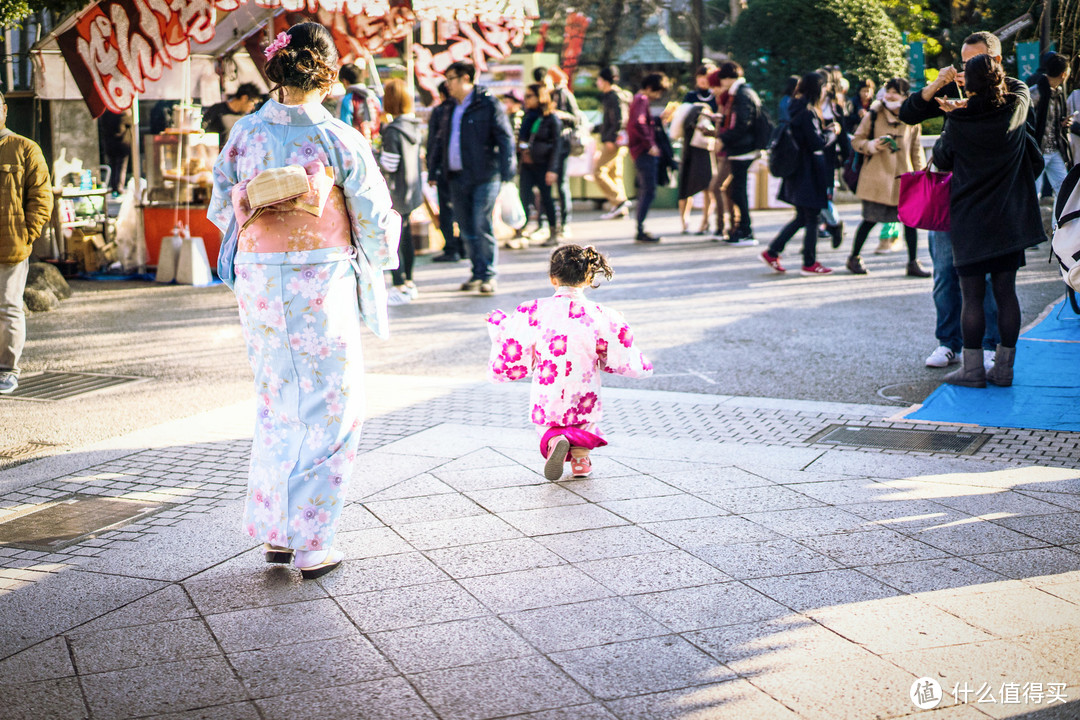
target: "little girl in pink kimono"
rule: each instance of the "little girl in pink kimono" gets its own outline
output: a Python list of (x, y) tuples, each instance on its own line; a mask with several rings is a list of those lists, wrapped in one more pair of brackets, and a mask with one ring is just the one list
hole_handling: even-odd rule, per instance
[(653, 366), (634, 345), (631, 329), (619, 313), (586, 299), (583, 291), (600, 273), (610, 280), (613, 273), (605, 258), (593, 248), (566, 244), (553, 252), (549, 273), (555, 295), (520, 305), (509, 315), (497, 309), (487, 317), (492, 343), (489, 371), (492, 382), (516, 381), (532, 374), (531, 418), (541, 436), (540, 451), (546, 460), (544, 476), (553, 482), (562, 476), (564, 463), (569, 460), (573, 477), (587, 477), (591, 471), (590, 449), (607, 445), (598, 426), (601, 417), (600, 371), (639, 379), (652, 375)]

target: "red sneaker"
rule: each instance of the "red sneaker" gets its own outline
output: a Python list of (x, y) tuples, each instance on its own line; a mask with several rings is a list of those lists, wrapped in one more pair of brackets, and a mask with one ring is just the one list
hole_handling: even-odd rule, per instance
[(767, 250), (761, 253), (760, 257), (764, 263), (771, 267), (776, 273), (785, 273), (786, 269), (779, 263), (779, 257), (773, 255)]
[(579, 478), (588, 477), (592, 470), (590, 457), (586, 456), (581, 458), (571, 458), (571, 469), (573, 477)]
[(808, 276), (827, 275), (832, 273), (833, 269), (823, 266), (820, 262), (816, 262), (810, 266), (803, 266), (801, 269), (800, 274), (804, 276)]

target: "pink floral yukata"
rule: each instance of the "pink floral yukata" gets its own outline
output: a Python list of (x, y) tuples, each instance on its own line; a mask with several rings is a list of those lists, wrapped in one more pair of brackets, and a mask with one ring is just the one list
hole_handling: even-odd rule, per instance
[(385, 291), (380, 295), (383, 269), (395, 266), (398, 222), (384, 181), (365, 138), (317, 105), (287, 106), (270, 99), (261, 110), (238, 121), (215, 166), (215, 185), (208, 216), (224, 232), (231, 231), (236, 210), (243, 209), (241, 184), (267, 168), (318, 162), (334, 171), (334, 187), (320, 217), (297, 210), (264, 213), (241, 233), (235, 258), (235, 292), (255, 382), (257, 412), (243, 529), (258, 541), (310, 552), (330, 548), (355, 461), (363, 417), (361, 327), (365, 321), (378, 336), (386, 335)]
[(541, 436), (541, 453), (547, 458), (549, 439), (557, 435), (565, 435), (573, 447), (593, 448), (607, 445), (598, 426), (601, 416), (600, 371), (635, 378), (644, 378), (652, 375), (653, 365), (635, 346), (631, 328), (618, 312), (586, 299), (582, 288), (559, 286), (553, 296), (521, 304), (509, 315), (497, 309), (488, 318), (492, 347), (488, 375), (494, 383), (518, 380), (532, 374), (531, 419)]

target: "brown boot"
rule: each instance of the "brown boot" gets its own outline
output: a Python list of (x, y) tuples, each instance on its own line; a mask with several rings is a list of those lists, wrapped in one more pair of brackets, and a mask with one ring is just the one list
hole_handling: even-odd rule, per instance
[(1013, 379), (1013, 369), (1016, 347), (1008, 348), (998, 344), (996, 350), (994, 363), (992, 367), (986, 374), (986, 380), (993, 384), (1004, 387), (1008, 387), (1012, 385)]
[(963, 348), (962, 357), (963, 362), (962, 368), (947, 374), (944, 378), (945, 383), (961, 386), (980, 388), (986, 388), (986, 373), (983, 363), (983, 352), (981, 347), (975, 349)]

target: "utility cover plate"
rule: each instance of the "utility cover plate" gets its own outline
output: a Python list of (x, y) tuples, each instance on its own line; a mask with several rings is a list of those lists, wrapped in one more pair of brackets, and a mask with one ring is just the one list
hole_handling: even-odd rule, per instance
[(128, 376), (117, 376), (101, 374), (47, 371), (39, 374), (19, 378), (19, 385), (15, 391), (1, 397), (26, 400), (49, 401), (57, 401), (126, 384), (146, 381), (147, 378)]
[(839, 445), (857, 447), (968, 455), (974, 454), (993, 435), (985, 433), (979, 433), (948, 431), (932, 431), (836, 425), (831, 425), (808, 439), (807, 443)]
[(17, 516), (0, 524), (0, 545), (49, 552), (71, 545), (102, 531), (114, 528), (171, 506), (167, 504), (108, 497), (81, 495), (67, 497), (41, 508)]

